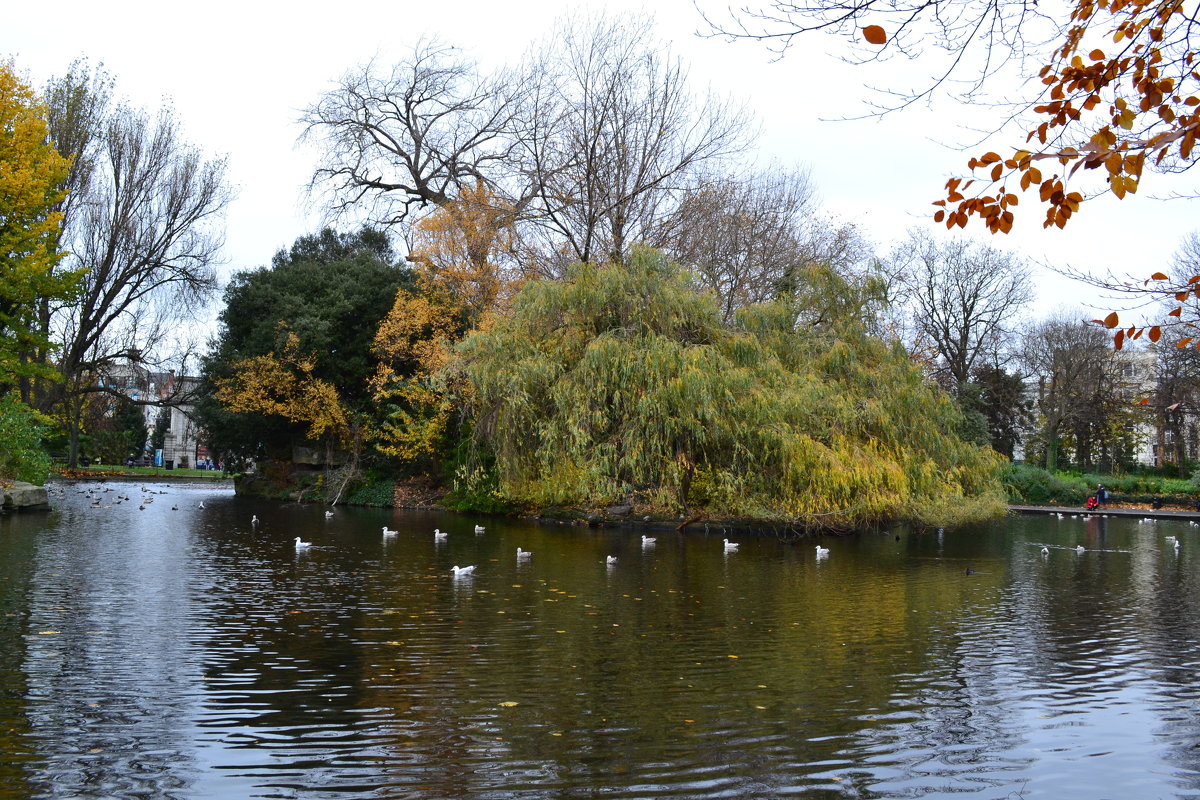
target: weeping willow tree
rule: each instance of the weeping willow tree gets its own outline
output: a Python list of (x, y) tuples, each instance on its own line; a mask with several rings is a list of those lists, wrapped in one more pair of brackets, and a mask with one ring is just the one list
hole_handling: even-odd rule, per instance
[(743, 308), (732, 327), (724, 325), (714, 299), (693, 289), (686, 275), (655, 251), (639, 251), (625, 265), (577, 265), (566, 281), (529, 283), (517, 297), (510, 315), (459, 345), (460, 366), (472, 382), (476, 432), (495, 453), (500, 492), (524, 504), (594, 506), (627, 501), (648, 510), (777, 521), (808, 527), (843, 528), (897, 517), (942, 525), (989, 516), (1004, 509), (995, 454), (957, 438), (958, 412), (951, 400), (925, 378), (900, 348), (868, 336), (858, 320), (866, 295), (830, 271), (817, 268), (799, 277), (788, 300)]

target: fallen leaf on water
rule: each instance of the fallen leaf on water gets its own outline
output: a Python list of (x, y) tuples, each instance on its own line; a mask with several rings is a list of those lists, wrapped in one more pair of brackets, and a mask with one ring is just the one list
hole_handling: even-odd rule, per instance
[(504, 707), (514, 707), (520, 704), (515, 701), (503, 701), (499, 703), (499, 706)]
[(48, 631), (39, 631), (37, 635), (55, 635), (60, 633), (60, 631), (54, 630), (50, 630)]

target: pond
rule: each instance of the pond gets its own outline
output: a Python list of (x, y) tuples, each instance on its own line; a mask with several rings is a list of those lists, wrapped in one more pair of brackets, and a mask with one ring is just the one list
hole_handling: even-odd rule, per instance
[[(895, 530), (819, 540), (831, 551), (818, 559), (814, 542), (738, 535), (739, 549), (727, 553), (721, 531), (663, 532), (644, 546), (638, 532), (388, 510), (275, 504), (243, 499), (220, 487), (112, 482), (57, 485), (51, 514), (6, 516), (0, 528), (0, 798), (767, 798), (784, 797), (925, 798), (1200, 797), (1200, 530), (1187, 523), (1021, 516), (942, 534)], [(452, 566), (476, 567), (456, 580)]]

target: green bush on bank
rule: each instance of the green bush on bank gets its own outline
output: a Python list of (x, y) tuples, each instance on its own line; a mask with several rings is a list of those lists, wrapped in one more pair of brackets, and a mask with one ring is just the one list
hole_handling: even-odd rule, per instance
[(342, 503), (346, 505), (382, 507), (390, 507), (394, 506), (395, 484), (395, 478), (392, 474), (368, 471), (363, 476), (360, 482), (349, 492), (344, 496)]
[(1189, 480), (1144, 474), (1106, 475), (1091, 473), (1050, 472), (1032, 465), (1014, 463), (1006, 466), (1002, 475), (1002, 481), (1010, 503), (1017, 504), (1083, 506), (1089, 496), (1095, 494), (1098, 485), (1103, 484), (1109, 492), (1109, 503), (1147, 504), (1156, 498), (1179, 503), (1193, 503), (1197, 491)]
[(44, 485), (50, 471), (51, 462), (43, 445), (45, 431), (38, 414), (12, 396), (0, 396), (0, 479), (23, 481), (39, 485)]

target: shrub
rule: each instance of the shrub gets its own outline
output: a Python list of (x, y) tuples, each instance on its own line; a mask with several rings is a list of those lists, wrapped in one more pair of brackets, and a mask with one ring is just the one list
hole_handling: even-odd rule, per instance
[(383, 507), (390, 507), (394, 506), (395, 480), (391, 475), (383, 475), (369, 470), (362, 478), (361, 483), (344, 497), (342, 502), (348, 505)]
[(1088, 487), (1082, 478), (1074, 478), (1059, 474), (1053, 474), (1043, 469), (1025, 464), (1008, 464), (1002, 475), (1002, 481), (1010, 502), (1015, 503), (1065, 505), (1083, 505), (1088, 495)]
[(13, 396), (0, 397), (0, 479), (25, 481), (39, 485), (44, 484), (50, 470), (50, 459), (43, 446), (44, 430), (36, 413)]

